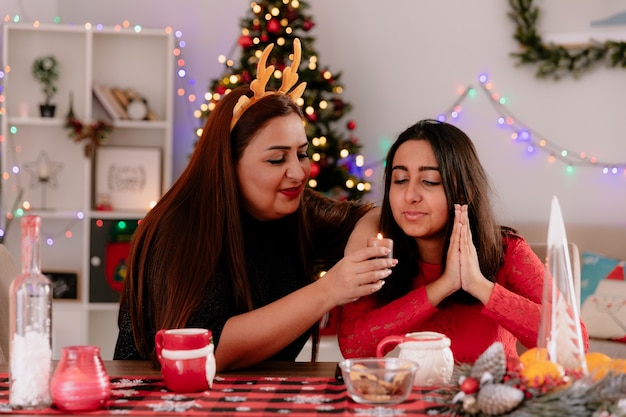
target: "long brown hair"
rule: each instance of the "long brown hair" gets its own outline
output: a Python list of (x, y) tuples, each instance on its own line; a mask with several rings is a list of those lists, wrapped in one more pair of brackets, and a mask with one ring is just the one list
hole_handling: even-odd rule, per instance
[[(240, 96), (251, 94), (249, 87), (241, 87), (232, 91), (221, 100), (208, 118), (201, 136), (186, 168), (179, 178), (141, 222), (132, 240), (128, 264), (128, 273), (121, 302), (129, 305), (134, 340), (138, 351), (144, 356), (154, 355), (151, 332), (164, 328), (180, 328), (185, 326), (202, 301), (206, 286), (214, 279), (218, 266), (229, 273), (225, 283), (237, 311), (243, 313), (252, 309), (251, 291), (246, 271), (245, 253), (236, 175), (236, 164), (246, 147), (262, 127), (274, 118), (294, 114), (303, 117), (300, 108), (288, 97), (282, 94), (268, 95), (252, 106), (242, 115), (231, 132), (230, 127), (234, 107)], [(309, 208), (304, 211), (302, 203), (296, 213), (301, 259), (310, 281), (314, 280), (313, 259), (318, 256), (335, 260), (339, 244), (346, 241), (354, 223), (369, 207), (331, 201), (308, 190), (303, 198)], [(318, 246), (313, 240), (306, 218), (312, 211), (325, 213), (329, 221), (316, 225), (316, 229), (341, 230), (335, 237), (337, 244), (324, 248), (320, 254), (312, 249)]]
[[(419, 272), (417, 261), (420, 257), (415, 239), (406, 235), (394, 220), (389, 199), (389, 191), (391, 183), (393, 160), (398, 149), (402, 144), (410, 140), (424, 140), (430, 143), (438, 165), (448, 205), (448, 218), (445, 243), (441, 261), (442, 268), (445, 268), (448, 248), (454, 220), (454, 204), (467, 204), (470, 225), (474, 244), (476, 248), (482, 273), (489, 279), (493, 281), (503, 258), (502, 234), (503, 230), (497, 223), (490, 201), (491, 189), (487, 176), (480, 162), (471, 139), (461, 130), (453, 125), (435, 120), (425, 119), (411, 126), (401, 133), (388, 152), (386, 159), (384, 186), (384, 195), (381, 214), (380, 227), (384, 234), (390, 236), (394, 241), (394, 256), (400, 260), (381, 292), (381, 296), (388, 300), (397, 298), (409, 291), (412, 280)], [(451, 296), (453, 300), (468, 303), (477, 301), (462, 289)]]

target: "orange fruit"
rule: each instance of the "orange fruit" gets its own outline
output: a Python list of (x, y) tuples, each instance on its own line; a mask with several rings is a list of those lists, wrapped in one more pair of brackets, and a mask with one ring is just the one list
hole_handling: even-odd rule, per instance
[(520, 362), (524, 368), (535, 362), (539, 360), (548, 360), (548, 354), (546, 348), (539, 348), (535, 347), (529, 349), (522, 353), (519, 357)]
[(546, 359), (539, 359), (524, 367), (521, 372), (521, 376), (525, 379), (528, 386), (531, 387), (540, 387), (547, 383), (553, 383), (557, 384), (562, 382), (565, 374), (563, 367), (558, 364)]
[(611, 357), (603, 353), (599, 352), (589, 352), (585, 355), (588, 372), (594, 380), (598, 380), (603, 378), (607, 373), (609, 368), (612, 361)]
[(608, 365), (608, 366), (613, 373), (626, 373), (626, 359), (620, 359), (612, 359)]

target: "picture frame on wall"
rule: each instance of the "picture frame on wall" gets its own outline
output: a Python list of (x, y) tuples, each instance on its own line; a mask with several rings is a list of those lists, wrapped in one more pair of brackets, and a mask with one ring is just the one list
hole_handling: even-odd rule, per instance
[(42, 271), (42, 273), (50, 279), (52, 286), (53, 300), (74, 301), (80, 301), (79, 280), (79, 273), (76, 271), (59, 271), (55, 270), (53, 271)]
[(93, 205), (96, 210), (137, 211), (146, 212), (157, 202), (161, 195), (162, 159), (161, 148), (155, 147), (105, 146), (97, 147), (94, 166), (94, 186)]

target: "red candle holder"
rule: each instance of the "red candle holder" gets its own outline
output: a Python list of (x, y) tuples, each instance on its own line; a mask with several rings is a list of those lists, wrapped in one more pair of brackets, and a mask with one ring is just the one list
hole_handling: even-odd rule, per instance
[(53, 403), (62, 411), (92, 411), (101, 408), (110, 394), (111, 387), (109, 378), (100, 356), (100, 348), (96, 346), (71, 346), (62, 348), (61, 357), (51, 381), (51, 394)]

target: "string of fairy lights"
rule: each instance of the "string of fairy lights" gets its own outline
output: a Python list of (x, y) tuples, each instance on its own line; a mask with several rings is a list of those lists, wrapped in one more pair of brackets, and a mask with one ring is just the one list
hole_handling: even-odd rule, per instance
[[(572, 173), (575, 167), (596, 167), (605, 175), (626, 175), (626, 162), (609, 163), (601, 160), (582, 151), (574, 151), (561, 146), (520, 121), (506, 106), (507, 99), (496, 92), (487, 75), (483, 73), (478, 76), (480, 90), (486, 95), (497, 114), (497, 124), (509, 131), (513, 143), (525, 145), (527, 153), (543, 152), (548, 155), (548, 162), (562, 161), (566, 166), (566, 173)], [(191, 120), (196, 124), (198, 111), (197, 107), (198, 96), (195, 92), (197, 84), (186, 68), (183, 53), (186, 44), (181, 31), (166, 27), (166, 31), (173, 34), (175, 41), (173, 53), (175, 57), (176, 70), (175, 87), (177, 96), (183, 101)], [(20, 178), (21, 169), (18, 162), (2, 173), (2, 180), (6, 181), (11, 175), (15, 176), (17, 183), (17, 204), (9, 208), (6, 219), (9, 224), (13, 218), (22, 216), (32, 208), (27, 201), (21, 203)], [(464, 101), (468, 98), (475, 97), (478, 93), (471, 85), (462, 90), (457, 98), (447, 110), (437, 116), (438, 120), (454, 123), (462, 114)], [(53, 245), (56, 239), (62, 237), (70, 239), (73, 235), (73, 228), (86, 217), (83, 212), (79, 212), (63, 227), (53, 230), (42, 230), (43, 241), (49, 245)], [(128, 21), (124, 21), (120, 24), (113, 27), (117, 30), (133, 30), (141, 33), (142, 25), (133, 25)], [(375, 163), (364, 166), (364, 175), (371, 178), (377, 165), (384, 163), (384, 158)], [(11, 17), (7, 15), (2, 21), (20, 23), (20, 16)], [(92, 30), (101, 30), (105, 27), (100, 24), (93, 25), (88, 24)], [(5, 102), (4, 91), (0, 83), (0, 104)], [(0, 82), (4, 79), (6, 68), (0, 68)], [(0, 117), (4, 117), (6, 110), (3, 105), (0, 109)], [(4, 236), (6, 230), (0, 229), (0, 239)], [(53, 22), (60, 25), (61, 19), (56, 17)], [(39, 22), (35, 21), (32, 25), (39, 28)], [(6, 138), (0, 136), (0, 140), (10, 140)], [(13, 154), (17, 162), (17, 153)], [(16, 151), (9, 148), (12, 153)]]
[[(621, 175), (626, 176), (626, 162), (608, 162), (600, 160), (596, 156), (590, 155), (583, 151), (577, 151), (563, 147), (525, 124), (506, 107), (507, 99), (496, 91), (487, 74), (481, 73), (478, 77), (480, 89), (488, 98), (490, 103), (497, 113), (497, 124), (510, 132), (510, 137), (513, 143), (525, 146), (526, 152), (531, 154), (541, 152), (547, 154), (548, 162), (553, 163), (559, 160), (565, 164), (565, 172), (569, 174), (574, 172), (575, 167), (591, 167), (599, 169), (603, 175)], [(453, 122), (460, 117), (463, 109), (462, 103), (469, 97), (476, 97), (477, 91), (469, 85), (459, 95), (455, 102), (443, 113), (437, 116), (437, 120)]]
[[(21, 176), (23, 164), (19, 160), (19, 146), (7, 146), (6, 148), (15, 162), (9, 167), (3, 167), (2, 180), (5, 186), (10, 178), (14, 179), (15, 185), (12, 189), (15, 193), (15, 200), (11, 202), (2, 202), (6, 215), (4, 227), (0, 227), (0, 242), (3, 239), (12, 221), (23, 216), (33, 209), (29, 201), (23, 201), (23, 188)], [(167, 27), (163, 29), (168, 33), (173, 34), (175, 44), (172, 53), (175, 58), (175, 93), (182, 101), (186, 109), (185, 113), (194, 121), (198, 120), (193, 116), (195, 109), (195, 104), (197, 96), (194, 91), (197, 82), (189, 76), (183, 55), (183, 51), (186, 46), (182, 31)], [(85, 219), (85, 213), (77, 210), (62, 226), (57, 222), (52, 224), (57, 226), (50, 227), (48, 222), (42, 224), (41, 234), (42, 242), (50, 246), (54, 245), (55, 241), (60, 238), (72, 239), (76, 227)], [(0, 70), (0, 117), (6, 117), (6, 109), (3, 104), (6, 99), (2, 83), (9, 68), (3, 66)], [(40, 21), (24, 22), (19, 15), (11, 16), (7, 15), (3, 17), (2, 23), (31, 24), (35, 29), (40, 27)], [(112, 27), (117, 31), (130, 30), (139, 33), (144, 29), (141, 25), (132, 25), (130, 21), (126, 20)], [(17, 133), (18, 129), (14, 126), (10, 126), (8, 138), (0, 135), (0, 141), (11, 141), (11, 137)], [(97, 31), (103, 30), (106, 25), (85, 23), (85, 28)], [(53, 19), (53, 24), (61, 24), (62, 20), (58, 16)], [(103, 220), (96, 220), (95, 225), (101, 228), (104, 224)], [(115, 225), (119, 228), (125, 228), (124, 222), (120, 221)]]

